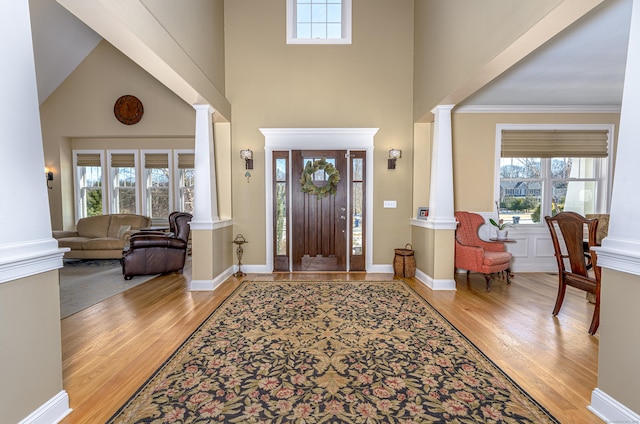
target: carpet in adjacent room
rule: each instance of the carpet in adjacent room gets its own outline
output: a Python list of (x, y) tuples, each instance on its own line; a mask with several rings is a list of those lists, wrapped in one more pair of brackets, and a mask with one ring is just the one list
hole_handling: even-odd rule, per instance
[(60, 288), (61, 318), (65, 318), (100, 302), (108, 298), (152, 279), (155, 275), (136, 276), (127, 281), (123, 277), (120, 261), (116, 259), (105, 259), (101, 260), (64, 260), (64, 267), (60, 269)]

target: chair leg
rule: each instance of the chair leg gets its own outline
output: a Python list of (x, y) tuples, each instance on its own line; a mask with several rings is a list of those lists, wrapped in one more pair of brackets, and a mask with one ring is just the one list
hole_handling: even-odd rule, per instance
[(555, 306), (552, 313), (553, 316), (557, 316), (559, 312), (563, 302), (566, 290), (566, 285), (561, 275), (560, 279), (557, 297), (556, 301)]
[(509, 267), (506, 271), (506, 278), (507, 284), (510, 284), (511, 283), (510, 278), (511, 274), (511, 270)]
[(589, 335), (594, 335), (596, 332), (599, 326), (599, 320), (600, 304), (600, 300), (598, 295), (596, 295), (596, 300), (593, 317), (592, 320), (589, 330)]
[(486, 290), (488, 293), (491, 289), (490, 283), (491, 277), (491, 275), (489, 274), (484, 274), (484, 275), (486, 282)]

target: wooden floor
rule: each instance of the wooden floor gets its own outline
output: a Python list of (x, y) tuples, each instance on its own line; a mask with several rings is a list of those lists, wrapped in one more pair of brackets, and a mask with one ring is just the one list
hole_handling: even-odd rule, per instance
[[(587, 410), (591, 394), (597, 383), (598, 336), (589, 336), (587, 332), (593, 310), (582, 292), (569, 288), (563, 307), (558, 317), (551, 317), (557, 286), (555, 274), (525, 273), (515, 276), (511, 285), (498, 278), (492, 281), (492, 292), (485, 292), (484, 277), (472, 274), (469, 282), (463, 273), (458, 278), (458, 290), (433, 292), (415, 280), (408, 280), (409, 284), (531, 395), (563, 423), (598, 423), (602, 422)], [(200, 324), (239, 284), (240, 280), (232, 277), (213, 292), (189, 292), (190, 269), (185, 269), (185, 273), (159, 277), (62, 320), (62, 347), (64, 388), (68, 393), (73, 411), (62, 423), (104, 423)], [(387, 280), (394, 277), (390, 274), (285, 274), (249, 275), (245, 278), (265, 280), (304, 279)]]

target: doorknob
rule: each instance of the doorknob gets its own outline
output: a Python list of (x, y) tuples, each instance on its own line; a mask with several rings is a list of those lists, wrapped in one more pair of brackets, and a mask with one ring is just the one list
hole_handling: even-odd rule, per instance
[(342, 216), (341, 214), (340, 219), (345, 220), (346, 218), (343, 214)]
[(344, 212), (345, 210), (346, 212), (346, 208), (345, 207), (341, 207), (340, 210)]

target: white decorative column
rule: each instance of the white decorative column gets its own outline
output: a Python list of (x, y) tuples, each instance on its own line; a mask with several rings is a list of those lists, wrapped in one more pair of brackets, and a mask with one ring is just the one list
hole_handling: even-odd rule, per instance
[(192, 256), (192, 271), (191, 290), (212, 290), (220, 283), (216, 274), (214, 254), (220, 254), (215, 247), (217, 241), (215, 234), (216, 224), (219, 220), (217, 198), (216, 172), (214, 146), (213, 121), (212, 117), (215, 110), (208, 104), (193, 106), (196, 111), (195, 149), (194, 215), (191, 222)]
[(0, 69), (0, 92), (6, 101), (0, 104), (0, 176), (0, 307), (0, 413), (2, 422), (41, 423), (59, 422), (69, 411), (69, 398), (63, 387), (59, 282), (58, 268), (63, 266), (62, 257), (66, 249), (59, 249), (57, 241), (52, 237), (47, 188), (44, 170), (44, 158), (29, 7), (29, 0), (0, 1), (0, 52), (4, 65)]
[(192, 229), (199, 226), (199, 229), (212, 229), (213, 222), (219, 221), (217, 199), (214, 146), (213, 121), (212, 117), (215, 110), (208, 104), (193, 106), (196, 111), (195, 155), (194, 216), (191, 225)]
[(434, 134), (432, 154), (429, 214), (428, 221), (434, 229), (455, 229), (453, 182), (452, 141), (451, 118), (451, 111), (455, 105), (439, 105), (432, 110), (435, 117), (434, 124)]
[(637, 182), (638, 160), (640, 153), (640, 97), (640, 7), (639, 1), (634, 1), (632, 15), (619, 130), (615, 164), (615, 173), (610, 212), (610, 221), (608, 235), (602, 242), (602, 248), (598, 250), (598, 263), (602, 266), (633, 274), (640, 275), (640, 220), (637, 215), (640, 210), (640, 187)]
[(454, 246), (456, 223), (454, 212), (452, 145), (451, 112), (455, 105), (439, 105), (432, 110), (434, 117), (434, 131), (432, 147), (431, 182), (430, 188), (429, 215), (426, 224), (427, 231), (428, 260), (432, 262), (428, 266), (427, 285), (435, 290), (454, 290), (456, 286), (454, 278)]
[(589, 409), (606, 422), (640, 422), (640, 364), (637, 359), (637, 353), (640, 349), (640, 309), (637, 304), (640, 297), (640, 221), (638, 213), (640, 209), (640, 188), (637, 177), (640, 154), (640, 55), (640, 0), (634, 0), (632, 14), (616, 156), (608, 236), (602, 242), (602, 247), (596, 249), (598, 256), (598, 263), (602, 268), (598, 365), (598, 387), (593, 390)]

